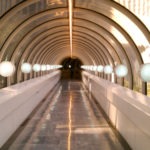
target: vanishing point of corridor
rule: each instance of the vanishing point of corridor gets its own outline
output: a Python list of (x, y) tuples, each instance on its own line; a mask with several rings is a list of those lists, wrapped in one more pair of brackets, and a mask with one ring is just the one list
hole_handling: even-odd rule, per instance
[(61, 81), (48, 95), (46, 98), (22, 125), (9, 141), (5, 145), (2, 149), (17, 150), (121, 150), (125, 149), (126, 150), (130, 149), (126, 144), (122, 143), (118, 137), (116, 132), (109, 124), (106, 120), (102, 113), (81, 82), (69, 81)]

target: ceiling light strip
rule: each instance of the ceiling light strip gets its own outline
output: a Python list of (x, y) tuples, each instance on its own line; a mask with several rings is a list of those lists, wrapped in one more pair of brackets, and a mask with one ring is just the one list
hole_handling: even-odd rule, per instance
[(72, 25), (73, 15), (73, 10), (72, 12), (73, 8), (73, 0), (68, 0), (69, 4), (69, 22), (70, 36), (70, 50), (71, 58), (72, 58), (73, 48), (72, 44), (73, 46), (72, 40), (73, 36), (72, 38), (72, 29), (73, 23)]

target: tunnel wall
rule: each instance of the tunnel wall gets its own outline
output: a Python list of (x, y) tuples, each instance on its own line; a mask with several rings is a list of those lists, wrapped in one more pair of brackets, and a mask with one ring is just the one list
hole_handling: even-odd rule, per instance
[(16, 85), (1, 89), (0, 92), (0, 98), (1, 96), (0, 103), (0, 147), (3, 145), (16, 130), (25, 120), (39, 103), (45, 98), (48, 93), (56, 84), (59, 81), (60, 77), (60, 71), (55, 71), (48, 75), (41, 77), (29, 80)]
[[(111, 65), (114, 67), (118, 64), (123, 64), (127, 66), (128, 70), (128, 74), (123, 83), (116, 76), (116, 82), (129, 88), (146, 94), (146, 83), (142, 81), (138, 75), (141, 65), (146, 62), (142, 55), (149, 46), (150, 40), (150, 33), (146, 26), (132, 12), (113, 0), (76, 0), (73, 2), (72, 17), (72, 26), (72, 39), (73, 57), (79, 58), (83, 63), (83, 65)], [(30, 78), (36, 77), (43, 74), (43, 71), (36, 74), (32, 71), (29, 76), (26, 77), (20, 70), (22, 63), (27, 62), (33, 65), (36, 64), (58, 64), (65, 58), (71, 56), (70, 51), (70, 39), (68, 2), (67, 0), (0, 0), (0, 62), (7, 60), (15, 64), (16, 70), (14, 74), (8, 80), (0, 75), (0, 88), (3, 88), (7, 86), (12, 85)], [(134, 7), (130, 0), (125, 3), (133, 8), (139, 9), (140, 13), (145, 14), (145, 10), (139, 8), (142, 6), (138, 1)], [(108, 78), (100, 72), (100, 76), (106, 79)], [(145, 8), (149, 9), (148, 3), (145, 3)]]
[(86, 72), (82, 72), (82, 79), (85, 85), (89, 90), (96, 100), (100, 105), (101, 106), (113, 125), (119, 132), (124, 138), (133, 150), (139, 150), (143, 149), (145, 150), (149, 150), (150, 146), (150, 98), (126, 88), (122, 87), (121, 86), (99, 78)]

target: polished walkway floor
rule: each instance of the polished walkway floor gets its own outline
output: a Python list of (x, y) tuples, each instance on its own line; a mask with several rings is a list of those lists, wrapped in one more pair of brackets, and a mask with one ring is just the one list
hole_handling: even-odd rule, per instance
[(12, 139), (10, 143), (8, 142), (10, 146), (6, 149), (13, 150), (123, 150), (123, 149), (127, 150), (127, 148), (123, 148), (118, 139), (114, 131), (109, 125), (96, 105), (93, 101), (89, 96), (88, 93), (83, 86), (81, 82), (74, 82), (68, 81), (58, 85), (40, 105), (40, 106), (34, 114), (34, 115), (30, 116), (27, 122), (23, 124), (16, 135)]

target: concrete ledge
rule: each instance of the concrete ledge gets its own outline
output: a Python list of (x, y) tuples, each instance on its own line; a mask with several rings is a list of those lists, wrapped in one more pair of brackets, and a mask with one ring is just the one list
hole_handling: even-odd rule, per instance
[(59, 80), (60, 78), (60, 73), (59, 71), (55, 71), (48, 75), (41, 77), (29, 80), (0, 90), (0, 147), (3, 145), (16, 130), (21, 124), (29, 115), (34, 109), (43, 99), (47, 94), (55, 85)]
[(83, 81), (86, 86), (91, 92), (95, 98), (101, 106), (109, 118), (112, 123), (128, 143), (133, 150), (142, 150), (140, 149), (149, 150), (150, 148), (150, 98), (142, 94), (138, 93), (126, 88), (116, 84), (109, 82), (111, 81), (104, 80), (88, 73), (83, 71), (82, 76)]

